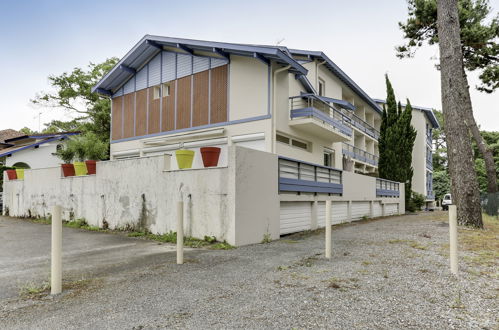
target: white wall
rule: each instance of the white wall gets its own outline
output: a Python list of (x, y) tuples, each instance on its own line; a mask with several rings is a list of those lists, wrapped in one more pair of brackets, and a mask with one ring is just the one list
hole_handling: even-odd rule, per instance
[(176, 203), (181, 197), (185, 204), (185, 227), (186, 235), (201, 238), (208, 235), (235, 245), (247, 244), (260, 242), (267, 232), (274, 238), (278, 237), (277, 159), (275, 155), (240, 147), (231, 147), (228, 151), (228, 167), (169, 171), (164, 171), (164, 156), (157, 156), (97, 163), (97, 175), (62, 178), (59, 167), (25, 171), (25, 179), (10, 181), (4, 178), (4, 212), (8, 212), (10, 216), (33, 217), (47, 217), (55, 203), (63, 206), (65, 220), (83, 218), (91, 225), (102, 227), (105, 220), (112, 229), (134, 228), (160, 234), (176, 230)]
[(16, 163), (23, 162), (29, 165), (33, 169), (51, 167), (57, 166), (63, 162), (56, 156), (52, 154), (56, 152), (56, 145), (61, 142), (59, 141), (42, 144), (37, 148), (32, 147), (13, 153), (10, 157), (6, 157), (6, 166), (12, 166)]

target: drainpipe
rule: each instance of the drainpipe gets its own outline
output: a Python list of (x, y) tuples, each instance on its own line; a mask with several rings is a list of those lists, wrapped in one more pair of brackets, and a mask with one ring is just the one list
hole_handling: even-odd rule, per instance
[(272, 153), (276, 153), (276, 118), (277, 114), (276, 105), (276, 87), (275, 89), (276, 83), (276, 78), (277, 74), (283, 71), (287, 70), (291, 67), (289, 64), (288, 66), (275, 70), (273, 74), (272, 91), (273, 104), (272, 107), (271, 129), (271, 151)]

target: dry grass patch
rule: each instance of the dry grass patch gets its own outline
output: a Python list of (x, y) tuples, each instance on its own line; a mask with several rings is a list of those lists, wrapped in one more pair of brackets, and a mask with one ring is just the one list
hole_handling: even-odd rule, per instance
[(459, 228), (459, 234), (458, 238), (461, 249), (472, 252), (474, 255), (467, 259), (472, 263), (492, 267), (499, 265), (499, 219), (483, 214), (484, 229), (482, 230), (465, 228)]

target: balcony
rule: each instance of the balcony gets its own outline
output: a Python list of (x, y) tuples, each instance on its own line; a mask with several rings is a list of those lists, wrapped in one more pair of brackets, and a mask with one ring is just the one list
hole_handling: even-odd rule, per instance
[(432, 158), (427, 158), (426, 161), (426, 168), (429, 170), (433, 170)]
[(392, 181), (384, 179), (378, 178), (376, 178), (376, 196), (379, 197), (399, 197), (400, 195), (399, 182)]
[(379, 157), (356, 147), (346, 143), (343, 143), (342, 151), (344, 155), (350, 156), (351, 158), (368, 164), (373, 166), (377, 166), (378, 164)]
[(380, 134), (381, 133), (372, 126), (357, 116), (353, 114), (351, 117), (352, 126), (358, 130), (377, 140), (379, 139)]
[(308, 134), (322, 138), (328, 139), (332, 142), (341, 142), (350, 140), (352, 134), (351, 121), (346, 115), (318, 97), (314, 95), (309, 95), (305, 96), (300, 96), (290, 97), (290, 118), (289, 125)]
[(279, 175), (279, 191), (298, 192), (305, 192), (322, 193), (337, 194), (341, 195), (343, 191), (342, 178), (342, 171), (334, 168), (318, 165), (284, 157), (279, 157), (278, 167)]

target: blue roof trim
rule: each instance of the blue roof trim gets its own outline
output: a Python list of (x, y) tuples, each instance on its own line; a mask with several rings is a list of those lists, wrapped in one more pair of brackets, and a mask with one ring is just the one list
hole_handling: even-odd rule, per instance
[(326, 102), (330, 102), (336, 104), (341, 107), (345, 109), (354, 111), (356, 108), (356, 107), (347, 101), (343, 100), (340, 100), (328, 97), (322, 96), (316, 96), (320, 99), (321, 99)]
[(59, 136), (51, 138), (35, 143), (25, 146), (21, 147), (17, 149), (13, 150), (3, 153), (0, 154), (0, 157), (11, 155), (20, 151), (44, 144), (50, 142), (58, 140), (63, 140), (69, 137), (66, 135), (62, 135), (60, 136)]
[[(294, 59), (286, 48), (276, 47), (271, 47), (207, 41), (146, 35), (92, 88), (92, 92), (109, 91), (113, 93), (130, 78), (130, 74), (133, 69), (137, 71), (146, 63), (165, 47), (168, 47), (185, 50), (191, 50), (194, 55), (196, 51), (210, 52), (217, 56), (224, 53), (226, 57), (231, 54), (242, 56), (248, 56), (255, 57), (256, 53), (258, 58), (268, 61), (274, 61), (280, 64), (290, 66), (289, 71), (294, 73), (306, 75), (308, 71)], [(123, 68), (132, 69), (127, 70)]]
[(338, 77), (349, 87), (356, 93), (376, 111), (381, 114), (382, 110), (376, 103), (373, 99), (372, 99), (343, 71), (330, 59), (321, 51), (312, 51), (292, 49), (289, 51), (294, 55), (312, 57), (320, 58), (326, 61), (326, 66)]
[[(435, 128), (440, 128), (440, 125), (433, 111), (434, 110), (430, 108), (413, 105), (411, 103), (411, 107), (414, 109), (419, 110), (424, 112), (428, 119), (432, 124), (434, 129)], [(386, 104), (386, 101), (382, 99), (374, 99), (375, 102)], [(405, 108), (406, 104), (400, 104)]]
[(25, 135), (9, 139), (5, 140), (5, 142), (11, 142), (20, 140), (28, 138), (40, 139), (41, 138), (47, 138), (64, 136), (68, 136), (77, 135), (81, 133), (79, 132), (68, 132), (66, 133), (55, 133), (51, 134), (35, 135), (37, 134), (31, 135)]

